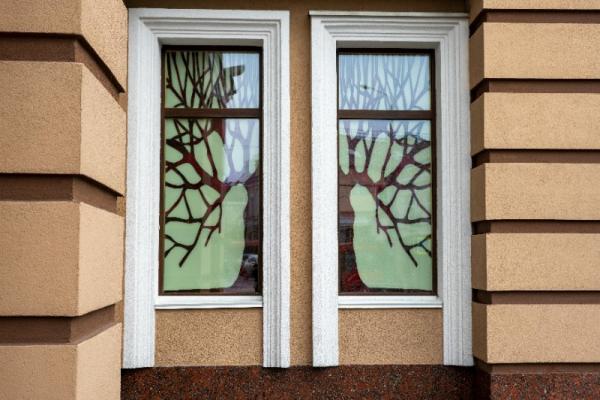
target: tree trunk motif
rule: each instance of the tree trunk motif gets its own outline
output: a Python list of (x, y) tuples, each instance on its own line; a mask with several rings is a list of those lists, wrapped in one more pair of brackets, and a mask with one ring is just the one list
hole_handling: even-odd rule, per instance
[[(163, 290), (231, 289), (237, 292), (255, 292), (258, 279), (257, 273), (260, 242), (260, 120), (246, 118), (167, 118), (164, 127), (164, 234)], [(258, 82), (253, 82), (244, 75), (253, 73), (258, 80), (258, 59), (245, 54), (193, 51), (172, 51), (165, 54), (165, 105), (169, 108), (250, 108), (258, 106)]]
[[(341, 119), (338, 126), (339, 186), (339, 238), (340, 292), (432, 290), (432, 163), (431, 122), (426, 120), (374, 119)], [(347, 109), (374, 110), (394, 108), (416, 110), (430, 106), (428, 65), (397, 56), (360, 55), (340, 60), (340, 108)]]

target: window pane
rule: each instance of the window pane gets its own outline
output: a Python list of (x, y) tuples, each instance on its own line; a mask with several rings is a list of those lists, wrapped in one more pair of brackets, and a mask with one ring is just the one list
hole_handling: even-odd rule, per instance
[(339, 220), (338, 224), (339, 238), (340, 292), (355, 292), (419, 290), (431, 291), (433, 281), (432, 258), (432, 168), (431, 125), (429, 121), (387, 120), (339, 120)]
[(339, 54), (339, 108), (343, 110), (431, 110), (430, 55), (384, 54)]
[(255, 119), (165, 119), (164, 168), (164, 232), (163, 291), (207, 289), (231, 293), (258, 293), (261, 230), (259, 120)]
[(260, 74), (258, 53), (238, 52), (179, 50), (167, 50), (165, 54), (164, 74), (165, 80), (165, 108), (204, 108), (208, 109), (241, 108), (258, 108), (260, 92), (259, 87)]

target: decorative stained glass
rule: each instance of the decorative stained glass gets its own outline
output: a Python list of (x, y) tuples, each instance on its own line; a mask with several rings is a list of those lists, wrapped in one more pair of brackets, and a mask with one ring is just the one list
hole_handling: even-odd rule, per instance
[[(232, 53), (217, 51), (178, 50), (166, 50), (164, 55), (165, 103), (163, 129), (163, 203), (161, 292), (192, 292), (200, 294), (253, 294), (259, 292), (262, 222), (260, 140), (261, 130), (259, 102), (259, 53)], [(239, 116), (233, 108), (256, 109)], [(216, 115), (214, 109), (220, 109)]]
[(339, 108), (343, 110), (427, 110), (431, 108), (430, 56), (418, 54), (339, 54)]
[[(338, 198), (339, 214), (338, 218), (340, 294), (363, 292), (409, 293), (433, 292), (434, 288), (433, 181), (432, 154), (434, 113), (431, 109), (432, 99), (429, 66), (429, 54), (419, 55), (387, 54), (383, 55), (339, 54), (340, 116), (338, 122)], [(414, 111), (422, 112), (424, 119), (415, 119)]]

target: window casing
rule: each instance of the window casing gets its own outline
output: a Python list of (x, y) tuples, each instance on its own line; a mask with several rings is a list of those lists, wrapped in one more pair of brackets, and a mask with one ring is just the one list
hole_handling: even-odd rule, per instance
[[(312, 244), (313, 322), (313, 366), (334, 366), (338, 364), (338, 308), (441, 308), (443, 313), (444, 349), (444, 363), (448, 365), (472, 365), (470, 294), (470, 253), (469, 182), (470, 172), (468, 67), (467, 63), (468, 19), (465, 14), (442, 13), (394, 13), (311, 11), (312, 47), (312, 168), (313, 240)], [(431, 52), (436, 67), (432, 75), (435, 85), (431, 108), (436, 114), (431, 117), (434, 148), (431, 155), (435, 165), (432, 175), (435, 190), (432, 214), (432, 233), (436, 240), (431, 252), (435, 254), (435, 290), (428, 294), (380, 293), (341, 295), (339, 288), (338, 191), (338, 119), (337, 54), (362, 49), (378, 52), (403, 51)], [(371, 110), (371, 117), (382, 118), (381, 110)], [(424, 117), (417, 109), (418, 114), (417, 119)], [(347, 110), (339, 110), (344, 117)]]
[[(123, 361), (124, 369), (154, 366), (155, 338), (155, 309), (224, 308), (262, 307), (263, 323), (263, 367), (289, 367), (289, 110), (289, 11), (208, 10), (129, 8), (128, 138), (127, 177), (126, 244)], [(262, 54), (261, 138), (262, 202), (262, 295), (187, 295), (165, 296), (159, 294), (159, 283), (161, 171), (161, 128), (162, 124), (161, 85), (161, 48), (167, 46), (233, 46), (261, 48)], [(278, 243), (280, 246), (265, 246), (264, 243)], [(224, 115), (212, 115), (214, 119)]]

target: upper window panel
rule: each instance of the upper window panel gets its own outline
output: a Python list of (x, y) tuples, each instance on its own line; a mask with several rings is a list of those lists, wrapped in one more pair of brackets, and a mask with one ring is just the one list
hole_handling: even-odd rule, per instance
[(256, 52), (233, 51), (193, 50), (186, 51), (176, 50), (166, 51), (164, 68), (165, 76), (165, 92), (164, 107), (169, 108), (231, 109), (256, 108), (260, 107), (260, 55)]
[(410, 111), (431, 110), (431, 74), (430, 55), (424, 54), (402, 54), (364, 53), (362, 54), (341, 54), (338, 59), (339, 79), (339, 109), (344, 110), (406, 110)]

